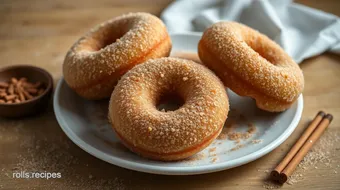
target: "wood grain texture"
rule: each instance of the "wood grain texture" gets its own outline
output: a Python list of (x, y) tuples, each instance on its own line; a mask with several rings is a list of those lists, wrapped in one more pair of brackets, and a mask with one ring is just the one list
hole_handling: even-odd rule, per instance
[[(269, 174), (265, 171), (270, 171), (284, 156), (295, 141), (299, 137), (310, 120), (320, 109), (335, 115), (332, 124), (326, 133), (331, 134), (339, 134), (340, 128), (340, 56), (327, 53), (304, 61), (301, 65), (305, 77), (304, 104), (303, 116), (298, 127), (287, 141), (267, 155), (246, 165), (225, 171), (209, 174), (193, 176), (164, 176), (147, 174), (123, 169), (104, 162), (88, 154), (72, 143), (61, 130), (56, 120), (51, 105), (45, 113), (33, 117), (16, 120), (0, 119), (0, 189), (117, 189), (121, 188), (130, 189), (232, 189), (240, 190), (257, 189), (264, 189), (264, 182)], [(127, 12), (144, 11), (158, 15), (169, 4), (171, 0), (98, 0), (94, 1), (86, 0), (67, 1), (63, 0), (50, 1), (38, 0), (1, 0), (0, 5), (0, 61), (0, 66), (20, 64), (29, 64), (39, 66), (48, 70), (53, 76), (56, 83), (61, 76), (61, 67), (66, 51), (79, 37), (94, 25), (107, 19)], [(291, 185), (285, 184), (281, 189), (339, 189), (340, 185), (339, 174), (340, 153), (339, 149), (334, 149), (331, 159), (336, 164), (331, 167), (319, 164), (303, 172), (300, 167), (297, 172), (303, 173), (303, 180)], [(13, 179), (12, 173), (22, 167), (22, 163), (31, 166), (30, 171), (35, 170), (53, 172), (62, 172), (62, 178), (53, 180), (37, 179)], [(299, 2), (340, 16), (340, 1), (335, 0), (315, 1), (300, 0)]]

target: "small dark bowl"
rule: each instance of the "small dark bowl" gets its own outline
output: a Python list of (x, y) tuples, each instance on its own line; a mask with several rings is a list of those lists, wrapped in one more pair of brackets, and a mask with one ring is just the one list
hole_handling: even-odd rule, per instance
[(23, 77), (27, 78), (29, 82), (36, 82), (40, 81), (44, 84), (46, 88), (43, 94), (26, 101), (18, 103), (14, 103), (8, 104), (4, 103), (0, 103), (0, 116), (5, 117), (19, 117), (32, 115), (40, 112), (45, 110), (49, 103), (53, 89), (53, 81), (52, 77), (48, 72), (43, 69), (34, 66), (26, 65), (18, 65), (14, 66), (5, 67), (0, 69), (0, 82), (8, 82), (13, 77), (19, 78)]

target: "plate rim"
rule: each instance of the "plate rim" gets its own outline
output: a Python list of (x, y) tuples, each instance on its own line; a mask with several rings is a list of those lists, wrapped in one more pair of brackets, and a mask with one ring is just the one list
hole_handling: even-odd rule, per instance
[[(262, 157), (270, 152), (276, 148), (284, 142), (292, 133), (297, 127), (302, 115), (303, 107), (303, 95), (301, 94), (297, 100), (297, 107), (296, 112), (292, 120), (286, 130), (275, 140), (271, 142), (267, 145), (254, 152), (237, 159), (200, 166), (188, 166), (184, 167), (178, 166), (169, 167), (165, 166), (160, 166), (146, 165), (139, 163), (129, 161), (110, 155), (95, 148), (90, 144), (84, 141), (75, 134), (68, 125), (62, 116), (62, 112), (58, 102), (60, 94), (60, 91), (62, 84), (67, 85), (65, 80), (61, 77), (57, 84), (53, 98), (53, 106), (55, 115), (58, 123), (63, 131), (70, 140), (86, 152), (93, 156), (111, 164), (128, 169), (143, 172), (155, 174), (170, 175), (192, 175), (216, 172), (240, 166), (248, 163)], [(182, 33), (172, 34), (173, 35), (180, 35), (199, 36), (199, 34)]]

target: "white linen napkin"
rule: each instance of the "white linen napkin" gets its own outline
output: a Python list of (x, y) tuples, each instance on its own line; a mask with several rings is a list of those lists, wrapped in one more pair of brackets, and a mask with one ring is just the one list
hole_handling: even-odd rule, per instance
[(249, 26), (268, 36), (275, 41), (298, 63), (307, 58), (329, 51), (340, 54), (340, 20), (337, 16), (318, 10), (314, 9), (295, 3), (290, 0), (177, 0), (167, 7), (161, 15), (161, 18), (165, 23), (170, 33), (178, 33), (201, 32), (212, 24), (224, 20), (231, 20), (239, 22)]

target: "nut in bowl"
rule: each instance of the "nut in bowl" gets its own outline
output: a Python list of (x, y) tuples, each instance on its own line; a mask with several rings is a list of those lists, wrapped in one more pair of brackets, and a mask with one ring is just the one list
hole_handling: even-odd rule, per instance
[(53, 80), (51, 75), (46, 71), (40, 68), (34, 66), (26, 65), (19, 65), (6, 67), (0, 69), (0, 116), (5, 117), (19, 117), (31, 115), (38, 113), (44, 110), (48, 105), (53, 88)]

